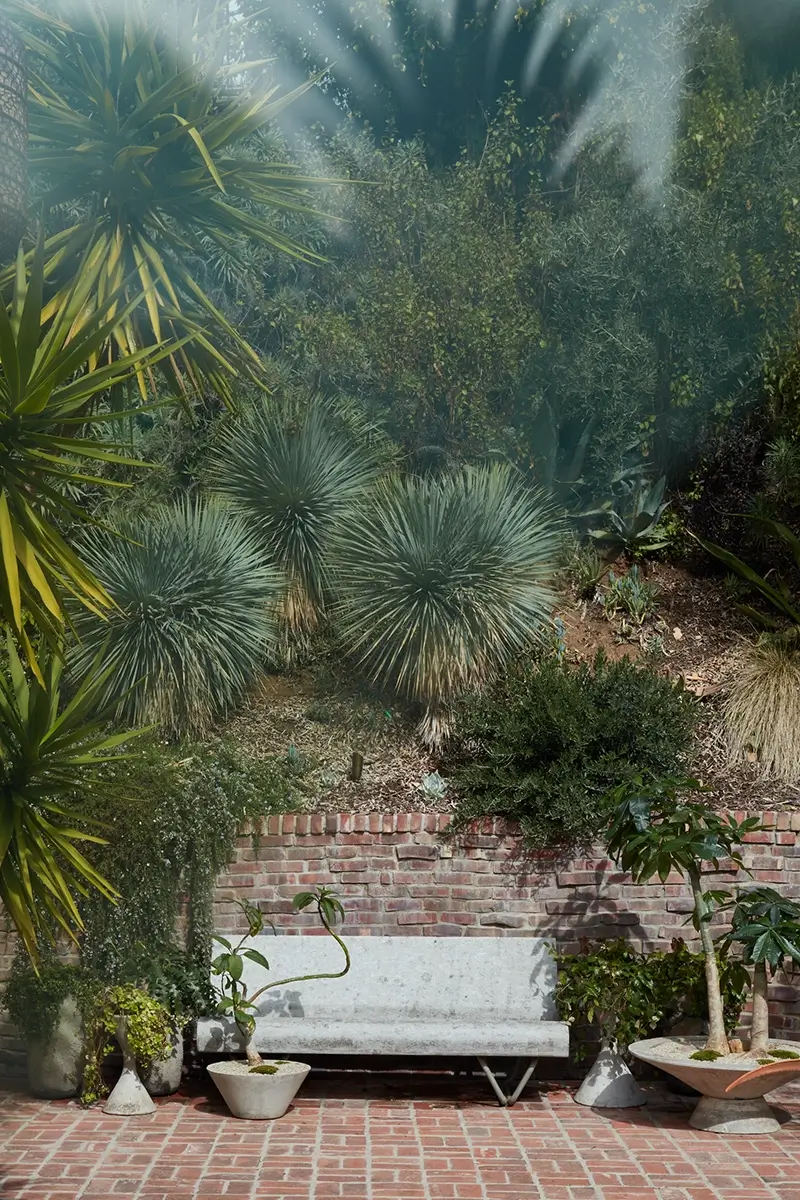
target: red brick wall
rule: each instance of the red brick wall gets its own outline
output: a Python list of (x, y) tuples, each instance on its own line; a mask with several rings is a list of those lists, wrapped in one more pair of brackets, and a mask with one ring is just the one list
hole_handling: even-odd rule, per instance
[[(646, 949), (667, 948), (673, 936), (691, 940), (692, 928), (684, 923), (692, 907), (689, 890), (679, 877), (637, 888), (602, 855), (565, 861), (554, 858), (532, 862), (518, 855), (516, 839), (488, 829), (462, 845), (451, 845), (439, 837), (448, 822), (445, 815), (414, 813), (294, 815), (270, 818), (259, 835), (242, 835), (227, 873), (218, 878), (214, 919), (219, 932), (233, 932), (244, 927), (235, 899), (259, 900), (278, 927), (300, 933), (321, 933), (313, 915), (291, 913), (291, 897), (305, 887), (331, 884), (345, 902), (347, 935), (490, 936), (549, 935), (565, 950), (576, 949), (579, 937), (606, 938), (625, 936)], [(732, 870), (722, 873), (719, 884), (754, 881), (773, 884), (789, 896), (800, 897), (800, 813), (764, 813), (760, 817), (766, 829), (748, 838), (745, 859), (753, 877)], [(800, 1039), (800, 990), (783, 978), (771, 988), (774, 1032)], [(0, 1071), (17, 1068), (21, 1060), (0, 1014)], [(9, 966), (11, 941), (0, 924), (0, 973)]]
[[(565, 950), (577, 949), (578, 938), (627, 937), (644, 949), (668, 948), (674, 936), (693, 941), (693, 928), (684, 922), (692, 909), (691, 893), (679, 876), (645, 886), (636, 886), (605, 857), (529, 861), (519, 855), (516, 840), (490, 828), (461, 845), (452, 845), (439, 837), (447, 824), (447, 815), (413, 813), (294, 815), (270, 818), (260, 836), (241, 836), (229, 871), (218, 879), (215, 921), (220, 932), (234, 932), (245, 926), (235, 901), (238, 897), (259, 901), (278, 927), (302, 933), (320, 932), (313, 915), (291, 913), (291, 897), (304, 887), (332, 884), (346, 905), (345, 932), (354, 935), (489, 936), (549, 935)], [(764, 830), (749, 837), (744, 856), (752, 875), (736, 871), (732, 863), (718, 878), (718, 886), (751, 882), (772, 883), (788, 896), (800, 897), (800, 813), (763, 813)], [(774, 1031), (800, 1039), (800, 989), (780, 978), (771, 989)]]

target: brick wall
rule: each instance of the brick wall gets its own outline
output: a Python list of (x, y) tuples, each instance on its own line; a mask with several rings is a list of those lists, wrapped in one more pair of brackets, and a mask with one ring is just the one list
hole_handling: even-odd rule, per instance
[[(667, 948), (674, 936), (692, 940), (692, 927), (684, 923), (692, 907), (689, 890), (679, 877), (637, 888), (602, 854), (563, 862), (556, 856), (532, 862), (519, 854), (516, 839), (491, 826), (457, 846), (441, 840), (448, 821), (444, 814), (370, 814), (288, 815), (270, 818), (259, 832), (243, 834), (227, 872), (219, 877), (215, 899), (215, 923), (219, 932), (235, 932), (245, 927), (235, 899), (258, 900), (279, 928), (296, 933), (321, 934), (314, 915), (292, 913), (291, 898), (305, 887), (331, 884), (345, 902), (347, 935), (486, 936), (549, 935), (566, 951), (576, 949), (579, 937), (604, 938), (625, 936), (644, 949)], [(719, 877), (719, 886), (756, 881), (775, 885), (788, 896), (800, 897), (800, 813), (763, 813), (764, 830), (749, 837), (744, 859), (753, 876), (730, 869)], [(800, 988), (780, 978), (770, 990), (774, 1032), (800, 1040)], [(20, 1067), (19, 1049), (0, 1015), (0, 1073)], [(0, 922), (0, 978), (10, 964), (11, 936), (4, 937)]]
[[(321, 933), (313, 914), (292, 914), (290, 897), (305, 887), (332, 884), (344, 902), (348, 935), (489, 936), (549, 935), (566, 951), (577, 949), (579, 938), (626, 937), (643, 949), (667, 949), (675, 936), (693, 942), (693, 928), (684, 922), (693, 909), (690, 891), (679, 876), (645, 886), (636, 886), (603, 855), (563, 861), (556, 857), (532, 862), (519, 854), (516, 840), (491, 825), (458, 846), (441, 839), (449, 818), (444, 814), (374, 814), (287, 815), (269, 818), (261, 832), (240, 837), (230, 870), (217, 881), (215, 922), (219, 932), (236, 932), (245, 926), (235, 901), (243, 897), (260, 902), (279, 928), (298, 933)], [(730, 865), (717, 877), (719, 886), (751, 882), (772, 883), (788, 896), (800, 897), (800, 813), (763, 813), (764, 830), (750, 836), (743, 856), (751, 876)], [(800, 989), (780, 978), (770, 990), (774, 1032), (800, 1039)]]

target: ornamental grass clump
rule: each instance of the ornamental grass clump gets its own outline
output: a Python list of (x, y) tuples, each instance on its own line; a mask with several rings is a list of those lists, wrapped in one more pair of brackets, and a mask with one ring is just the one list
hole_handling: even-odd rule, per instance
[(555, 601), (552, 585), (560, 544), (560, 522), (547, 500), (526, 488), (512, 469), (497, 464), (435, 476), (385, 479), (373, 490), (341, 529), (337, 542), (338, 615), (343, 642), (372, 681), (391, 688), (422, 710), (420, 733), (427, 745), (438, 745), (448, 727), (452, 703), (467, 690), (483, 688), (501, 670), (540, 643)]
[(261, 668), (275, 643), (275, 616), (282, 586), (281, 574), (265, 561), (257, 540), (241, 518), (216, 503), (187, 500), (126, 523), (118, 534), (99, 528), (84, 537), (82, 553), (117, 606), (105, 621), (87, 612), (76, 613), (75, 624), (80, 640), (71, 663), (78, 676), (100, 651), (109, 672), (103, 697), (121, 722), (156, 726), (169, 736), (204, 735), (215, 718), (227, 712), (238, 702)]
[(759, 770), (765, 776), (796, 783), (800, 771), (800, 639), (765, 633), (754, 643), (746, 644), (738, 655), (728, 681), (723, 716), (729, 751), (732, 761), (750, 761), (756, 756)]

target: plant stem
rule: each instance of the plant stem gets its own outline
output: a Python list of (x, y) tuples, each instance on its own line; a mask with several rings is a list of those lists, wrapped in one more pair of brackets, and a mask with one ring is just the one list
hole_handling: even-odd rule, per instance
[(728, 1055), (730, 1051), (725, 1029), (723, 1003), (721, 993), (717, 958), (707, 913), (707, 908), (703, 893), (700, 871), (696, 868), (690, 868), (688, 872), (694, 900), (695, 911), (701, 943), (705, 958), (705, 970), (709, 1019), (709, 1032), (705, 1049), (716, 1051), (719, 1055)]
[(769, 1039), (768, 983), (767, 976), (766, 963), (762, 961), (755, 964), (754, 971), (752, 1004), (753, 1008), (750, 1052), (762, 1058), (768, 1053)]

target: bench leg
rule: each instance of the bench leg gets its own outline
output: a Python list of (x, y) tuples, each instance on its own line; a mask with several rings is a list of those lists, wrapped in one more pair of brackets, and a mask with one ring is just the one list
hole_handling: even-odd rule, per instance
[(526, 1060), (519, 1059), (517, 1068), (508, 1081), (508, 1085), (512, 1090), (505, 1092), (501, 1087), (494, 1073), (485, 1058), (478, 1056), (478, 1061), (497, 1097), (500, 1105), (504, 1107), (510, 1107), (514, 1105), (522, 1094), (537, 1066), (538, 1059), (530, 1059), (526, 1068), (522, 1070)]

